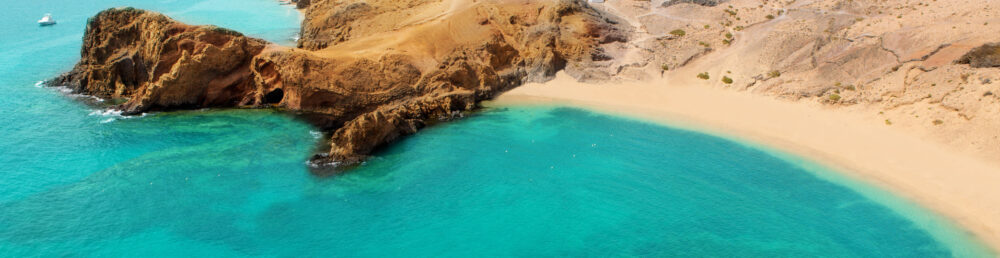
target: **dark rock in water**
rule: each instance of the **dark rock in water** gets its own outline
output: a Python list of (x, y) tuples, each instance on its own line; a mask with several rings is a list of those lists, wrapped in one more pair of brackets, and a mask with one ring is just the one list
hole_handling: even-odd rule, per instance
[(660, 7), (667, 7), (672, 6), (678, 4), (687, 3), (710, 7), (716, 6), (722, 3), (728, 2), (728, 0), (670, 0), (663, 3)]
[(297, 0), (293, 2), (297, 3), (296, 4), (296, 8), (300, 9), (304, 9), (308, 7), (310, 4), (310, 0)]
[(954, 63), (963, 64), (968, 64), (972, 67), (981, 68), (996, 67), (1000, 67), (1000, 43), (989, 43), (971, 50), (956, 61)]
[(107, 98), (129, 98), (120, 108), (130, 113), (158, 110), (189, 109), (209, 107), (254, 107), (275, 106), (300, 114), (332, 135), (330, 152), (314, 157), (314, 164), (348, 164), (360, 162), (376, 148), (419, 130), (432, 120), (475, 108), (478, 102), (490, 98), (525, 82), (546, 80), (568, 65), (589, 66), (604, 42), (617, 42), (626, 39), (614, 17), (608, 17), (578, 0), (542, 1), (514, 5), (501, 1), (468, 2), (469, 8), (436, 21), (410, 24), (398, 23), (426, 13), (441, 13), (435, 0), (313, 1), (307, 8), (300, 50), (279, 46), (218, 27), (185, 25), (157, 13), (127, 8), (109, 9), (92, 18), (86, 32), (80, 61), (72, 71), (53, 80), (51, 84), (71, 86), (75, 91)]

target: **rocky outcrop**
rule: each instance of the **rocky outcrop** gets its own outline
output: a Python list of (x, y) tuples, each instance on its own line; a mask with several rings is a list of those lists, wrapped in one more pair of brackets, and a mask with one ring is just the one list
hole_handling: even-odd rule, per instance
[(68, 86), (75, 91), (105, 98), (129, 98), (120, 108), (128, 113), (137, 113), (150, 110), (166, 110), (182, 108), (233, 106), (249, 102), (248, 92), (254, 88), (249, 67), (252, 57), (264, 50), (266, 42), (246, 37), (237, 32), (212, 26), (190, 26), (179, 23), (161, 14), (130, 8), (119, 8), (103, 11), (89, 21), (81, 53), (81, 60), (72, 71), (52, 81), (53, 84)]
[(729, 0), (669, 0), (662, 3), (660, 7), (667, 7), (672, 6), (678, 4), (686, 3), (699, 5), (703, 6), (712, 7), (717, 5), (721, 3), (727, 2)]
[(318, 126), (332, 133), (330, 152), (314, 157), (317, 164), (347, 164), (359, 162), (378, 147), (415, 132), (431, 120), (446, 119), (476, 107), (477, 103), (529, 81), (545, 80), (567, 66), (584, 67), (594, 62), (602, 44), (625, 41), (625, 37), (614, 18), (589, 7), (584, 1), (481, 1), (384, 0), (380, 1), (314, 1), (307, 8), (299, 49), (277, 46), (227, 30), (214, 27), (184, 25), (157, 13), (125, 8), (106, 10), (94, 17), (88, 27), (80, 63), (70, 72), (54, 80), (54, 84), (71, 86), (77, 92), (128, 100), (121, 108), (130, 113), (187, 108), (244, 106), (249, 107), (277, 106), (307, 116)]
[(311, 1), (309, 0), (296, 0), (292, 2), (295, 2), (296, 6), (296, 8), (300, 9), (304, 9), (308, 7), (309, 6)]
[(1000, 43), (989, 43), (971, 50), (956, 61), (959, 64), (968, 64), (973, 67), (977, 68), (1000, 67)]

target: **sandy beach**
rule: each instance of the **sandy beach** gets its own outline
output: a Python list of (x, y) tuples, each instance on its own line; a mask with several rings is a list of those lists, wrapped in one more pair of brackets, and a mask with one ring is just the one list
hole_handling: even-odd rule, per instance
[(1000, 183), (1000, 162), (984, 159), (949, 146), (921, 138), (886, 124), (872, 111), (861, 106), (843, 107), (835, 111), (831, 107), (809, 102), (788, 101), (693, 83), (686, 87), (684, 80), (673, 80), (673, 84), (662, 80), (601, 84), (587, 84), (578, 82), (567, 75), (561, 74), (551, 82), (529, 84), (506, 93), (487, 105), (559, 104), (632, 117), (760, 143), (803, 156), (839, 171), (847, 172), (848, 176), (886, 189), (952, 219), (995, 249), (1000, 246)]

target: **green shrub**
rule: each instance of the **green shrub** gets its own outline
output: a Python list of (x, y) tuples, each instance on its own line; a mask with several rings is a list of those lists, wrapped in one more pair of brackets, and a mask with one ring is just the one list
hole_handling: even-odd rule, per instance
[(768, 76), (771, 78), (776, 78), (781, 76), (781, 75), (780, 71), (776, 70), (771, 70), (773, 71), (768, 72)]
[(701, 41), (700, 40), (698, 44), (704, 47), (708, 48), (711, 46), (708, 43)]
[(730, 77), (726, 76), (724, 76), (721, 81), (726, 84), (732, 84), (733, 82), (733, 81)]
[(725, 35), (726, 38), (728, 39), (732, 39), (733, 37), (732, 33), (727, 32)]
[(663, 64), (662, 63), (661, 68), (663, 71), (667, 71), (669, 70), (669, 66), (667, 64)]
[(683, 30), (681, 29), (677, 29), (670, 32), (668, 32), (672, 35), (678, 36), (679, 37), (687, 35), (685, 34), (687, 33)]
[(770, 19), (774, 19), (776, 17), (773, 15), (767, 14), (769, 15), (765, 16), (766, 18), (770, 20)]
[(841, 98), (841, 96), (837, 94), (833, 94), (829, 95), (829, 100), (835, 102), (839, 101)]
[(944, 123), (942, 120), (934, 120), (932, 123), (935, 125), (940, 125)]
[(705, 80), (709, 80), (710, 78), (708, 72), (698, 73), (697, 78), (699, 78)]

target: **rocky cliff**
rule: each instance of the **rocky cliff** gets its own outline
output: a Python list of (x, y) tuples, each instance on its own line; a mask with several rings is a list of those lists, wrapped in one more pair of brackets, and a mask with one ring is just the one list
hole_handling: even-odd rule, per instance
[(476, 107), (477, 103), (526, 82), (543, 80), (568, 67), (589, 67), (602, 58), (602, 45), (624, 42), (626, 33), (614, 17), (596, 10), (579, 0), (540, 1), (388, 0), (346, 1), (311, 1), (308, 5), (299, 48), (282, 47), (217, 27), (185, 25), (157, 13), (127, 8), (108, 9), (93, 17), (87, 28), (80, 61), (72, 71), (53, 80), (50, 84), (70, 86), (74, 91), (103, 97), (128, 99), (120, 108), (130, 113), (150, 111), (210, 107), (259, 107), (274, 106), (307, 115), (318, 126), (332, 133), (330, 152), (315, 156), (316, 164), (347, 164), (361, 161), (376, 148), (420, 129), (430, 120), (445, 119)]
[(184, 108), (233, 106), (248, 103), (251, 99), (250, 91), (255, 87), (249, 67), (251, 60), (264, 49), (267, 43), (261, 40), (245, 37), (238, 32), (211, 26), (190, 26), (179, 23), (161, 14), (129, 8), (122, 8), (103, 11), (89, 21), (81, 53), (81, 59), (72, 71), (52, 81), (56, 85), (68, 86), (75, 91), (105, 98), (129, 98), (120, 108), (128, 113), (136, 113), (149, 110), (166, 110)]

